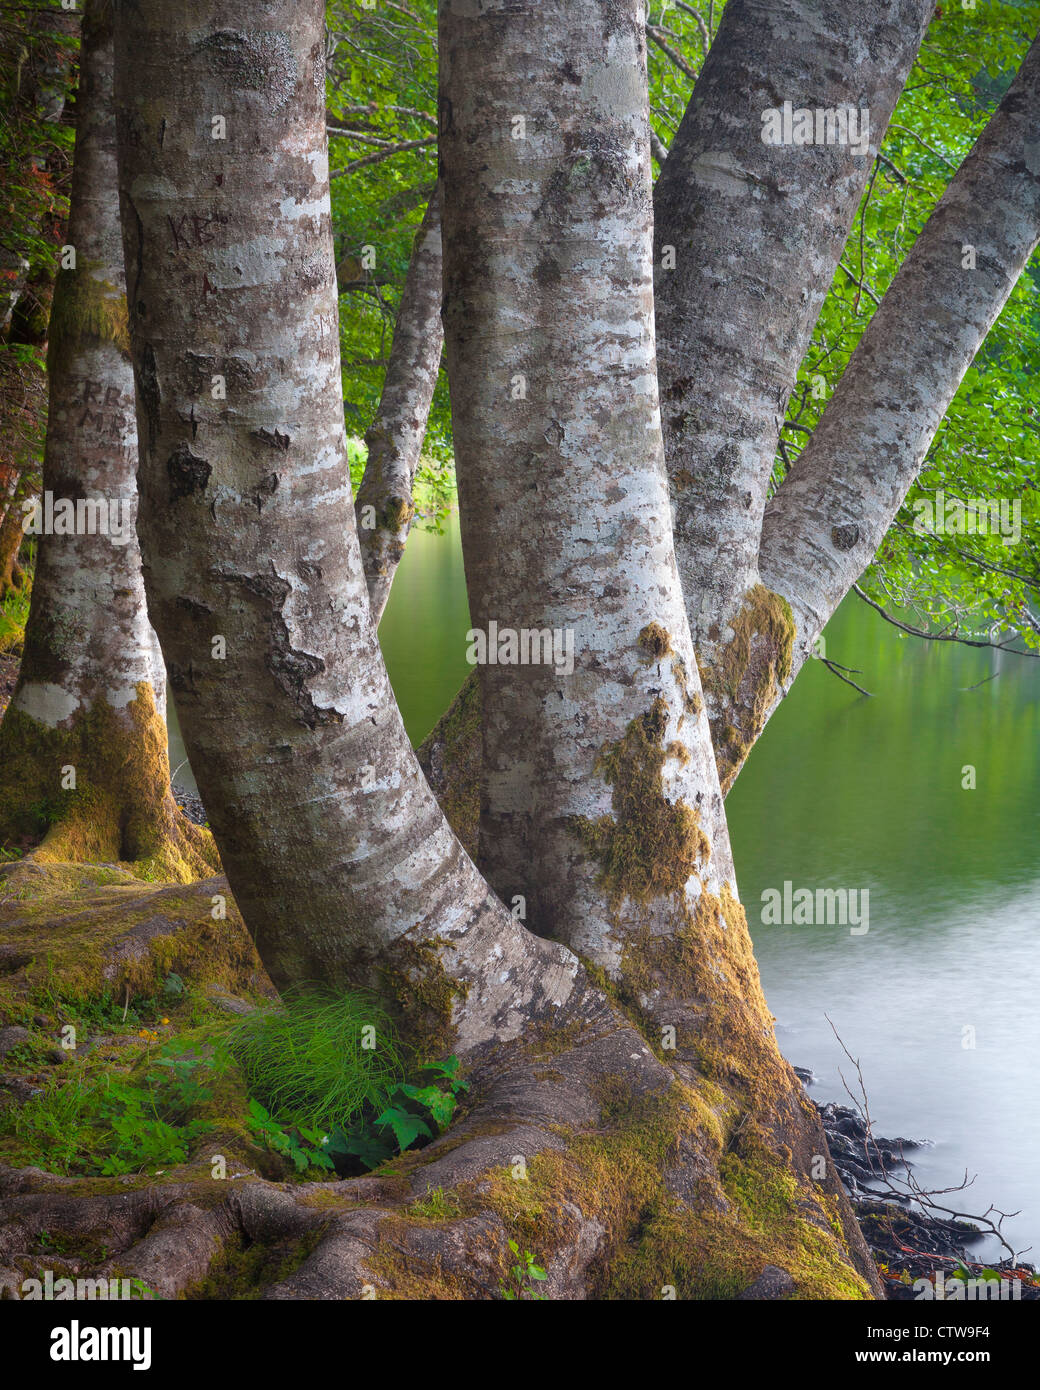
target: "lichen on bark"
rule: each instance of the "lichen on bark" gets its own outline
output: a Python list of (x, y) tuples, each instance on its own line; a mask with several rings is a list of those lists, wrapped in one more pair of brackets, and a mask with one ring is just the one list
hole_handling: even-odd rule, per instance
[(739, 609), (724, 630), (715, 625), (708, 633), (710, 657), (697, 657), (723, 794), (728, 791), (788, 683), (791, 674), (795, 624), (788, 601), (759, 583), (745, 593)]

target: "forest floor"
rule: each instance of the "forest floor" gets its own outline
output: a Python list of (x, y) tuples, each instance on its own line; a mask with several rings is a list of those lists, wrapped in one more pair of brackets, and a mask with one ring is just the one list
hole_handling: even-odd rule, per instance
[[(215, 1037), (276, 997), (222, 876), (186, 886), (139, 882), (125, 865), (40, 865), (20, 857), (0, 865), (0, 1194), (23, 1191), (26, 1174), (58, 1173), (67, 1181), (109, 1175), (118, 1183), (182, 1184), (218, 1145), (239, 1171), (298, 1193), (301, 1182), (315, 1191), (350, 1186), (301, 1163), (285, 1130), (258, 1115), (239, 1068), (209, 1073), (206, 1059)], [(1030, 1265), (980, 1264), (969, 1253), (979, 1234), (970, 1224), (940, 1219), (878, 1193), (874, 1174), (879, 1154), (890, 1172), (907, 1165), (917, 1142), (871, 1138), (855, 1110), (831, 1104), (819, 1107), (832, 1154), (873, 1252), (889, 1299), (915, 1299), (915, 1280), (982, 1277), (987, 1269), (1019, 1281), (1018, 1297), (1040, 1300), (1040, 1285)], [(16, 1280), (63, 1253), (47, 1244), (20, 1254), (8, 1250), (0, 1219), (0, 1285)], [(13, 693), (20, 654), (0, 653), (0, 715)], [(197, 795), (178, 786), (176, 798), (192, 818), (202, 824), (206, 812)], [(227, 896), (227, 917), (214, 922), (209, 909), (214, 893)], [(199, 1296), (256, 1297), (256, 1291), (230, 1287)], [(800, 1071), (804, 1085), (812, 1086), (811, 1072)]]

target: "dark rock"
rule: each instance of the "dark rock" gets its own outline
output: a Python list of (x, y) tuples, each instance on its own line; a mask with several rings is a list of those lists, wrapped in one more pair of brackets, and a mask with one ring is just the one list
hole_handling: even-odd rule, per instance
[(27, 1029), (18, 1025), (10, 1025), (0, 1029), (0, 1058), (6, 1057), (13, 1050), (31, 1041), (31, 1035)]
[(174, 785), (172, 789), (176, 803), (195, 824), (203, 825), (208, 822), (207, 812), (199, 795), (182, 786)]
[(796, 1288), (795, 1281), (788, 1272), (774, 1265), (766, 1265), (754, 1283), (738, 1296), (737, 1301), (770, 1301), (782, 1299)]

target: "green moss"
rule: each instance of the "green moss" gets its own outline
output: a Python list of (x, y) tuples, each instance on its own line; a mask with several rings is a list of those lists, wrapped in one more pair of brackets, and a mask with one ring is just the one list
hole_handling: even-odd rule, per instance
[(123, 353), (128, 355), (130, 350), (126, 294), (108, 280), (95, 278), (93, 264), (80, 257), (76, 269), (60, 270), (56, 281), (49, 326), (48, 372), (52, 372), (68, 365), (76, 350), (82, 343), (111, 342)]
[(412, 1216), (423, 1221), (440, 1222), (456, 1219), (461, 1215), (461, 1203), (457, 1194), (450, 1192), (446, 1193), (442, 1187), (428, 1188), (426, 1197), (413, 1202), (407, 1210)]
[(652, 657), (659, 660), (672, 653), (672, 647), (668, 632), (658, 622), (651, 622), (642, 629), (638, 638), (638, 645)]
[(315, 1249), (325, 1233), (325, 1227), (319, 1224), (304, 1236), (269, 1242), (248, 1242), (239, 1234), (227, 1240), (205, 1279), (185, 1290), (180, 1297), (191, 1300), (249, 1301), (259, 1299), (267, 1286), (288, 1279)]
[[(36, 842), (32, 857), (38, 862), (123, 862), (134, 865), (136, 876), (147, 881), (189, 882), (217, 871), (219, 861), (210, 831), (193, 824), (176, 806), (170, 790), (166, 726), (156, 708), (152, 686), (142, 681), (124, 710), (116, 710), (103, 699), (57, 728), (39, 722), (12, 704), (0, 725), (0, 844)], [(62, 789), (62, 768), (75, 768), (75, 788)]]
[(571, 827), (601, 866), (599, 880), (614, 907), (626, 896), (640, 903), (681, 892), (688, 879), (708, 860), (711, 846), (700, 827), (698, 812), (681, 799), (671, 803), (663, 793), (663, 769), (670, 750), (664, 743), (668, 714), (664, 700), (658, 696), (647, 713), (631, 721), (621, 740), (602, 749), (595, 768), (612, 788), (613, 814), (596, 819), (572, 818)]
[(789, 602), (760, 583), (747, 591), (739, 612), (730, 624), (733, 635), (724, 645), (719, 646), (720, 632), (713, 628), (708, 635), (714, 651), (710, 662), (700, 666), (701, 685), (705, 691), (722, 790), (727, 793), (791, 674), (796, 627)]
[[(273, 993), (250, 937), (232, 900), (228, 896), (225, 919), (213, 920), (208, 891), (151, 888), (124, 871), (117, 883), (106, 883), (112, 872), (107, 867), (22, 861), (7, 868), (0, 880), (0, 909), (4, 918), (4, 941), (8, 951), (7, 969), (0, 975), (0, 1018), (12, 1016), (31, 1002), (35, 1010), (59, 1011), (63, 1022), (78, 1022), (97, 1013), (97, 1001), (109, 1000), (117, 1012), (136, 999), (156, 997), (169, 975), (176, 974), (197, 992), (212, 985), (239, 996), (266, 997)], [(184, 1007), (196, 1011), (195, 995), (184, 1000)]]
[(447, 946), (445, 941), (419, 940), (405, 934), (393, 944), (391, 958), (382, 968), (383, 991), (389, 1002), (405, 1042), (421, 1061), (443, 1057), (451, 1051), (455, 1035), (454, 1022), (457, 1005), (467, 998), (469, 985), (452, 977), (444, 966), (442, 955)]
[(400, 496), (392, 496), (387, 501), (379, 519), (383, 528), (395, 533), (399, 531), (410, 522), (414, 514), (414, 508), (410, 499)]

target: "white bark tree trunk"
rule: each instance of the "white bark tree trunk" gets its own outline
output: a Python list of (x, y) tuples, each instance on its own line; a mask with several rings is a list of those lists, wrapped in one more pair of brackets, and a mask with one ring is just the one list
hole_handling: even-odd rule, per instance
[(450, 830), (411, 751), (376, 641), (351, 501), (341, 397), (336, 284), (329, 204), (321, 1), (161, 0), (121, 11), (117, 65), (121, 188), (142, 455), (140, 533), (150, 607), (167, 662), (181, 729), (233, 892), (276, 984), (310, 981), (377, 986), (407, 1011), (406, 1024), (432, 1053), (516, 1036), (525, 1023), (580, 1000), (578, 962), (561, 946), (537, 941), (498, 903)]
[[(747, 1118), (747, 1145), (790, 1173), (792, 1205), (821, 1214), (827, 1198), (812, 1180), (807, 1155), (825, 1147), (792, 1072), (778, 1052), (737, 893), (720, 789), (674, 555), (654, 355), (651, 194), (643, 1), (545, 0), (535, 9), (441, 0), (440, 99), (445, 328), (466, 570), (482, 694), (483, 736), (479, 861), (504, 902), (523, 904), (532, 929), (566, 942), (602, 970), (652, 1040), (667, 1038), (677, 1081), (696, 1096), (713, 1086)], [(559, 645), (521, 656), (528, 633), (559, 635)], [(703, 1174), (718, 1162), (695, 1143)], [(512, 651), (497, 640), (509, 632), (520, 636)]]
[[(766, 495), (788, 399), (838, 263), (874, 157), (933, 10), (932, 0), (901, 0), (882, 9), (867, 0), (807, 5), (791, 0), (762, 4), (730, 0), (654, 191), (657, 334), (664, 433), (680, 576), (703, 681), (723, 789), (727, 790), (763, 725), (765, 707), (789, 681), (791, 616), (760, 584), (758, 553)], [(765, 112), (783, 112), (785, 101), (793, 108), (833, 113), (855, 107), (855, 142), (775, 146), (764, 141)]]
[(401, 559), (414, 516), (413, 487), (439, 370), (443, 341), (441, 318), (441, 237), (439, 200), (434, 194), (416, 237), (398, 312), (391, 351), (378, 410), (365, 436), (369, 456), (354, 505), (374, 624), (378, 624), (384, 610), (396, 568)]
[(49, 367), (50, 404), (43, 473), (43, 496), (32, 523), (41, 533), (20, 678), (0, 729), (0, 838), (44, 839), (35, 854), (42, 859), (134, 860), (145, 875), (187, 880), (211, 872), (217, 863), (210, 837), (180, 814), (170, 793), (163, 669), (148, 618), (135, 531), (137, 447), (118, 208), (112, 80), (113, 49), (110, 8), (92, 2), (84, 13), (75, 157), (68, 235), (77, 262), (59, 274), (51, 317)]
[(765, 509), (760, 566), (765, 582), (789, 600), (797, 628), (792, 674), (801, 666), (830, 616), (873, 557), (922, 464), (937, 429), (964, 376), (1040, 239), (1040, 39), (1034, 42), (1016, 78), (916, 241), (863, 335), (809, 442)]

